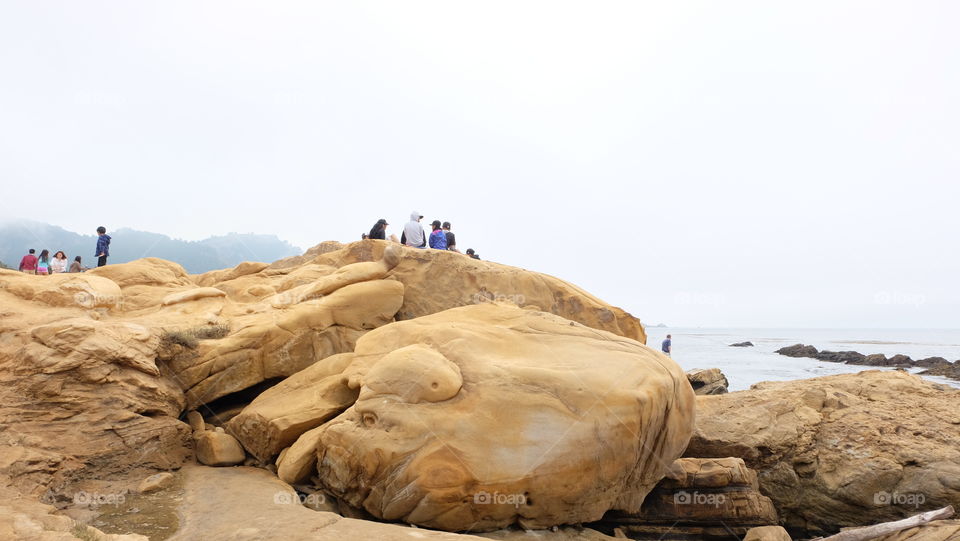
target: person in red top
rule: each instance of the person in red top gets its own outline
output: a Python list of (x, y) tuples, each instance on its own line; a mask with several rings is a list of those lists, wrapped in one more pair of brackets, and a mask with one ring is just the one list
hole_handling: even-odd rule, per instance
[(37, 257), (33, 254), (35, 254), (35, 249), (29, 249), (29, 253), (23, 257), (20, 263), (19, 268), (20, 271), (29, 274), (36, 274), (37, 264)]

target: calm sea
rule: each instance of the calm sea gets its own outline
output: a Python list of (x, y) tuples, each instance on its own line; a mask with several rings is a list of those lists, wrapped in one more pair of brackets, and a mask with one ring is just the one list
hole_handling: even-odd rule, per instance
[[(694, 368), (720, 368), (727, 377), (730, 391), (747, 389), (756, 382), (791, 380), (862, 371), (873, 367), (854, 366), (805, 358), (792, 358), (773, 353), (779, 348), (798, 343), (812, 345), (821, 350), (844, 351), (857, 351), (864, 354), (881, 353), (888, 355), (904, 354), (916, 359), (937, 356), (953, 361), (960, 359), (960, 330), (822, 329), (766, 329), (658, 328), (647, 328), (649, 346), (659, 350), (662, 341), (668, 333), (672, 335), (674, 360), (686, 370)], [(960, 382), (940, 377), (928, 377), (932, 380), (960, 388)], [(749, 340), (755, 347), (737, 348), (728, 345)]]

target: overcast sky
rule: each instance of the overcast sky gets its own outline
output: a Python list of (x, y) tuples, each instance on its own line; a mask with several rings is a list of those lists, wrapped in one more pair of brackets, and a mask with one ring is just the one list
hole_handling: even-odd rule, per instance
[(472, 246), (485, 258), (567, 278), (652, 325), (960, 328), (957, 239), (960, 186), (960, 3), (954, 2), (460, 2), (38, 2), (22, 0), (0, 6), (0, 218), (28, 217), (88, 234), (98, 225), (140, 229), (192, 240), (229, 232), (273, 233), (304, 248), (327, 239), (352, 241), (383, 216), (398, 235), (411, 210), (453, 223), (461, 250)]

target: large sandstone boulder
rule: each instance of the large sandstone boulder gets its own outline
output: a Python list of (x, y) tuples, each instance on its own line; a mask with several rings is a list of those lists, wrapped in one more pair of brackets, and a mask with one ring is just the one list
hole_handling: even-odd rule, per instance
[[(439, 529), (485, 531), (513, 524), (534, 528), (599, 519), (607, 509), (638, 510), (643, 499), (685, 447), (692, 427), (694, 392), (673, 360), (634, 341), (549, 314), (494, 303), (458, 308), (382, 327), (363, 336), (339, 379), (331, 378), (331, 371), (317, 368), (311, 376), (320, 394), (343, 393), (342, 384), (358, 393), (356, 402), (338, 416), (312, 429), (306, 419), (287, 420), (296, 407), (282, 405), (283, 382), (274, 396), (231, 421), (231, 427), (247, 448), (271, 455), (278, 441), (289, 441), (294, 424), (303, 434), (281, 457), (278, 468), (292, 480), (308, 471), (316, 459), (320, 485), (344, 503), (386, 520), (397, 520)], [(305, 376), (287, 387), (324, 421), (336, 400), (318, 400), (302, 393), (310, 387)], [(259, 443), (260, 437), (271, 442), (272, 447)]]
[(960, 506), (960, 391), (899, 371), (869, 371), (860, 373), (794, 381), (757, 384), (747, 391), (697, 398), (697, 429), (686, 452), (686, 457), (734, 456), (743, 458), (748, 465), (758, 471), (761, 490), (773, 500), (787, 529), (801, 534), (835, 532), (839, 527), (868, 525), (902, 518), (920, 511), (951, 505)]

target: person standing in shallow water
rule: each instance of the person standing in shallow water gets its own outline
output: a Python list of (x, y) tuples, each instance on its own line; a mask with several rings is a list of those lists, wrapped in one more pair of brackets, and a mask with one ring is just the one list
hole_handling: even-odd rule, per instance
[(111, 238), (106, 232), (105, 227), (101, 226), (97, 228), (98, 238), (96, 248), (96, 256), (98, 259), (97, 267), (101, 267), (107, 265), (107, 259), (109, 256), (109, 249)]
[(672, 351), (672, 343), (671, 334), (667, 334), (666, 338), (662, 343), (662, 351), (669, 356), (671, 355)]

